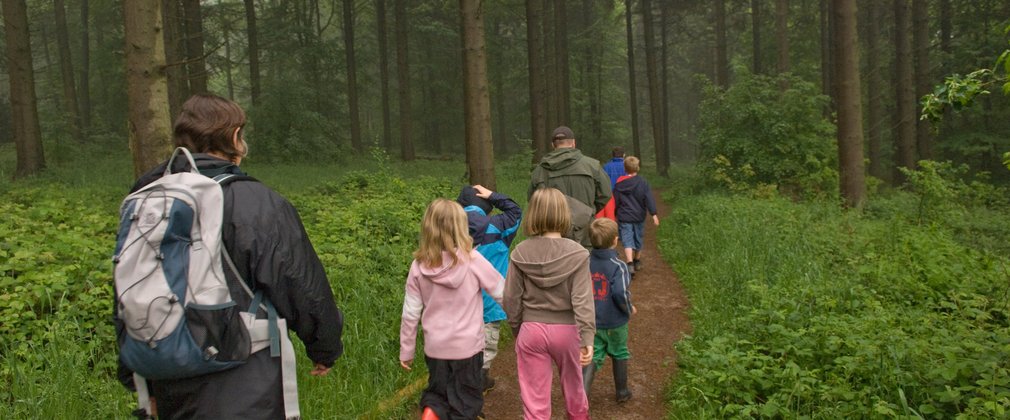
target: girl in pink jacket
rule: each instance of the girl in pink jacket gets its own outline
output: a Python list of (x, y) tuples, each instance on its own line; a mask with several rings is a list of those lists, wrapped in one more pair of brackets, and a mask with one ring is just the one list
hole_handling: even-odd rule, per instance
[(454, 201), (436, 198), (428, 207), (422, 219), (419, 245), (407, 276), (400, 332), (400, 365), (410, 371), (414, 356), (418, 322), (423, 329), (425, 361), (429, 371), (428, 387), (421, 394), (420, 407), (429, 416), (431, 411), (441, 419), (475, 419), (480, 415), (483, 403), (481, 372), (484, 346), (482, 288), (500, 304), (505, 281), (492, 265), (473, 248), (467, 225), (467, 217), (462, 207)]

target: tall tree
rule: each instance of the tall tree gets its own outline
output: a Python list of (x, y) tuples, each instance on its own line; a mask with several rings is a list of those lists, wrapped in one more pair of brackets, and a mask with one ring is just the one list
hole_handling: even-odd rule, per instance
[(169, 151), (170, 139), (170, 127), (166, 77), (164, 71), (165, 64), (160, 4), (154, 2), (123, 0), (122, 4), (124, 18), (126, 71), (127, 83), (129, 142), (133, 157), (134, 175), (138, 177), (146, 171), (159, 163)]
[(185, 35), (185, 26), (182, 13), (182, 6), (180, 0), (161, 0), (162, 9), (163, 33), (166, 68), (165, 68), (170, 117), (175, 118), (180, 111), (182, 104), (190, 94), (186, 71)]
[[(913, 0), (913, 35), (915, 86), (915, 97), (919, 98), (931, 92), (933, 81), (931, 75), (929, 55), (930, 44), (929, 19), (928, 5), (926, 0)], [(916, 141), (919, 159), (932, 159), (932, 135), (929, 121), (916, 118), (916, 124), (917, 128)], [(921, 114), (921, 105), (917, 104), (916, 116)]]
[(880, 9), (879, 0), (865, 0), (864, 5), (866, 9), (867, 20), (866, 25), (866, 54), (867, 60), (866, 65), (867, 95), (866, 102), (868, 110), (866, 115), (867, 121), (866, 131), (867, 135), (869, 160), (869, 174), (879, 179), (885, 179), (886, 175), (883, 168), (881, 145), (883, 122), (883, 110), (881, 98), (881, 92), (884, 87), (881, 72), (880, 57), (882, 52), (879, 46), (880, 18)]
[(59, 52), (59, 60), (63, 90), (63, 103), (64, 111), (71, 119), (71, 128), (74, 139), (81, 143), (85, 141), (78, 102), (78, 98), (71, 55), (70, 41), (66, 18), (66, 12), (64, 0), (53, 0), (54, 13), (57, 35), (57, 41)]
[(631, 125), (632, 131), (633, 151), (635, 156), (641, 156), (638, 109), (637, 88), (635, 64), (634, 44), (633, 17), (632, 0), (625, 0), (626, 9), (625, 13), (627, 42), (627, 57), (629, 81), (629, 99), (631, 111)]
[(776, 0), (776, 33), (777, 55), (777, 69), (778, 73), (787, 73), (791, 71), (790, 64), (790, 48), (788, 24), (789, 8), (788, 0)]
[(186, 31), (185, 36), (187, 71), (187, 77), (190, 94), (207, 92), (207, 73), (205, 63), (204, 38), (200, 0), (182, 0)]
[(381, 100), (382, 113), (383, 135), (382, 144), (387, 151), (391, 151), (392, 147), (391, 120), (390, 115), (388, 57), (386, 18), (387, 17), (385, 0), (376, 0), (376, 27), (377, 33), (380, 74)]
[(408, 49), (408, 28), (406, 4), (407, 0), (394, 0), (395, 33), (397, 56), (397, 70), (399, 95), (399, 118), (401, 158), (405, 161), (411, 161), (415, 159), (415, 152), (412, 137), (412, 125), (410, 79)]
[(715, 81), (718, 86), (726, 89), (729, 85), (729, 74), (728, 51), (726, 20), (725, 0), (714, 0), (714, 23), (716, 43), (715, 57), (716, 55)]
[(657, 170), (663, 177), (667, 176), (668, 168), (662, 164), (667, 160), (660, 158), (666, 153), (666, 146), (663, 142), (663, 122), (661, 88), (658, 73), (654, 31), (652, 19), (653, 11), (649, 0), (641, 0), (646, 51), (646, 71), (649, 85), (650, 107), (650, 114), (657, 166)]
[(558, 119), (558, 124), (571, 124), (571, 109), (570, 100), (571, 94), (570, 79), (568, 37), (568, 22), (566, 1), (555, 1), (553, 5), (554, 7), (554, 34), (556, 69), (555, 76), (558, 89), (557, 95), (558, 101), (557, 105)]
[(916, 104), (914, 92), (914, 79), (912, 46), (909, 37), (909, 9), (907, 0), (894, 0), (893, 4), (895, 17), (894, 40), (896, 54), (895, 59), (895, 75), (894, 84), (896, 91), (895, 99), (896, 103), (895, 124), (895, 143), (897, 147), (895, 158), (896, 171), (894, 179), (897, 184), (903, 184), (905, 180), (904, 175), (896, 169), (902, 167), (912, 169), (916, 168)]
[(38, 115), (30, 37), (26, 5), (24, 0), (2, 0), (3, 19), (5, 31), (6, 50), (13, 134), (17, 158), (17, 162), (14, 177), (21, 178), (37, 174), (45, 168), (45, 161)]
[(525, 7), (527, 23), (527, 48), (528, 60), (529, 96), (531, 123), (531, 135), (534, 151), (533, 161), (538, 163), (540, 159), (547, 151), (547, 128), (545, 95), (545, 83), (544, 76), (542, 23), (543, 17), (543, 0), (526, 0)]
[(259, 52), (257, 22), (255, 7), (255, 0), (244, 0), (244, 5), (246, 20), (246, 24), (247, 40), (248, 44), (247, 49), (247, 54), (249, 62), (249, 73), (251, 101), (254, 107), (258, 105), (261, 92), (259, 65)]
[[(821, 83), (822, 93), (833, 100), (836, 96), (833, 90), (834, 55), (831, 47), (833, 42), (833, 22), (830, 3), (834, 0), (820, 0), (820, 33)], [(823, 110), (825, 116), (830, 116), (833, 110), (833, 103), (829, 103), (827, 107)]]
[(545, 114), (548, 127), (555, 127), (561, 124), (571, 124), (566, 121), (562, 121), (560, 109), (560, 88), (557, 75), (558, 71), (557, 46), (554, 40), (557, 34), (557, 28), (554, 24), (554, 15), (553, 8), (556, 2), (545, 0), (541, 0), (543, 9), (541, 24), (542, 29), (543, 53), (542, 61), (544, 65)]
[(353, 0), (343, 0), (343, 27), (345, 51), (347, 71), (347, 81), (348, 109), (351, 126), (351, 145), (354, 150), (360, 152), (363, 150), (359, 116), (357, 87), (356, 76), (356, 65), (354, 43), (354, 31)]
[(90, 27), (90, 4), (89, 0), (81, 0), (80, 9), (80, 22), (81, 28), (80, 37), (81, 65), (80, 63), (78, 88), (80, 101), (80, 105), (81, 123), (84, 130), (87, 131), (91, 123), (90, 75), (90, 35), (89, 31)]
[(488, 90), (486, 56), (484, 34), (484, 3), (480, 0), (460, 0), (460, 13), (463, 53), (464, 99), (466, 157), (470, 183), (483, 185), (492, 190), (496, 190), (496, 183), (494, 167), (493, 144), (491, 134), (490, 106)]
[(661, 91), (662, 133), (664, 150), (662, 154), (657, 155), (658, 166), (669, 167), (670, 131), (669, 93), (668, 58), (668, 53), (669, 47), (667, 30), (669, 22), (670, 7), (672, 7), (672, 2), (660, 2), (660, 69)]
[(851, 208), (860, 208), (865, 198), (865, 188), (863, 154), (863, 142), (860, 81), (859, 72), (859, 52), (857, 34), (856, 0), (832, 0), (835, 25), (834, 44), (837, 84), (837, 134), (839, 161), (840, 191), (846, 205)]
[(761, 33), (761, 0), (751, 0), (752, 35), (753, 65), (753, 74), (762, 74)]
[(939, 2), (940, 40), (940, 49), (945, 55), (949, 55), (951, 51), (952, 19), (953, 11), (951, 5), (951, 0), (940, 0)]

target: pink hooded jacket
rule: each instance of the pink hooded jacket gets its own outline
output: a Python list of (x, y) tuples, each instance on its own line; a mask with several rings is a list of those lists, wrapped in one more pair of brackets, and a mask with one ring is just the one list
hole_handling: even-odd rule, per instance
[(484, 349), (482, 288), (500, 305), (504, 287), (504, 279), (490, 263), (474, 249), (467, 255), (459, 255), (459, 262), (451, 267), (452, 258), (447, 252), (443, 252), (442, 267), (424, 267), (416, 260), (412, 262), (406, 281), (405, 295), (402, 313), (400, 335), (400, 360), (405, 361), (414, 359), (418, 320), (422, 326), (425, 341), (424, 352), (429, 357), (445, 360), (459, 360), (471, 357)]

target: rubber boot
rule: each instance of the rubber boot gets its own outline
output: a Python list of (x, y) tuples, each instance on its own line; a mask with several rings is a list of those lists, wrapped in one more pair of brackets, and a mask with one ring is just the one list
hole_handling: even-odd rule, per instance
[(613, 370), (616, 393), (616, 399), (618, 403), (626, 402), (632, 398), (632, 394), (628, 387), (628, 383), (627, 379), (628, 375), (628, 359), (623, 360), (613, 360)]
[(590, 364), (582, 368), (584, 386), (587, 399), (590, 394), (591, 387), (596, 369), (595, 363), (590, 363)]

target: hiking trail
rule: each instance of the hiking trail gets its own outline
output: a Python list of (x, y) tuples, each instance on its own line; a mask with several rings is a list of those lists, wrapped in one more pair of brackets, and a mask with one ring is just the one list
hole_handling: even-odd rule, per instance
[[(629, 320), (629, 347), (632, 357), (629, 363), (629, 386), (634, 398), (623, 404), (616, 403), (611, 360), (607, 358), (602, 368), (596, 374), (589, 397), (590, 415), (592, 419), (658, 419), (666, 417), (665, 394), (667, 386), (677, 369), (677, 356), (674, 343), (692, 330), (687, 316), (689, 304), (685, 291), (672, 267), (662, 260), (657, 245), (657, 228), (647, 219), (643, 249), (641, 253), (642, 269), (636, 273), (631, 283), (632, 302), (639, 312)], [(491, 374), (497, 386), (485, 395), (484, 413), (487, 420), (522, 419), (522, 403), (520, 398), (513, 339), (499, 344), (499, 352), (492, 365)], [(557, 373), (555, 368), (552, 392), (552, 419), (565, 419), (566, 415)], [(665, 218), (670, 214), (668, 205), (661, 200), (659, 191), (653, 190), (661, 223), (670, 223)], [(623, 249), (619, 249), (619, 255), (623, 256)]]

